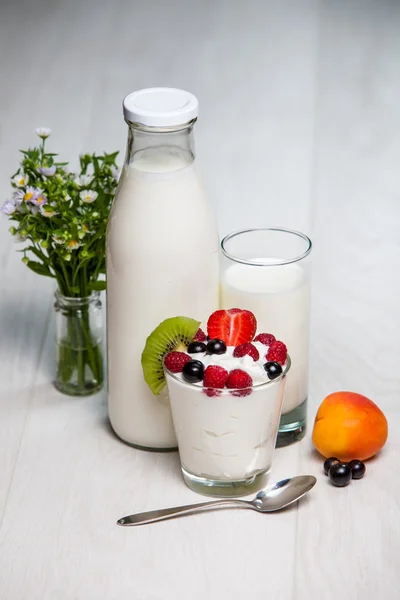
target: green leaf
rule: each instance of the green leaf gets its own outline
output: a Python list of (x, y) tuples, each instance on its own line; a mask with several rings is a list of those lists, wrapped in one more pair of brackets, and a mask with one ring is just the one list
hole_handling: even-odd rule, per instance
[(93, 291), (102, 291), (106, 289), (106, 281), (100, 280), (95, 282), (94, 282), (90, 285), (90, 289)]
[(47, 267), (42, 264), (35, 261), (30, 261), (26, 264), (31, 270), (40, 275), (51, 277), (53, 277), (52, 273), (50, 271)]
[(25, 251), (29, 251), (28, 250), (34, 253), (39, 259), (43, 260), (43, 259), (45, 256), (42, 252), (33, 246), (30, 246), (26, 248)]

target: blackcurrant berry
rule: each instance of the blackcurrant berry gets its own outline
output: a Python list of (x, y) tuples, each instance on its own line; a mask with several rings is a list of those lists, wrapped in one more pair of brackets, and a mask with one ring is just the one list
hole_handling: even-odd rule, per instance
[(282, 368), (280, 364), (274, 361), (270, 361), (266, 363), (263, 366), (267, 374), (269, 379), (272, 380), (278, 377), (282, 374)]
[(225, 342), (219, 339), (211, 339), (207, 344), (207, 352), (210, 354), (216, 354), (220, 355), (225, 353), (227, 349), (226, 344)]
[(352, 477), (354, 479), (361, 479), (364, 475), (366, 471), (366, 469), (365, 464), (361, 461), (357, 459), (354, 459), (348, 463), (349, 468), (351, 469)]
[(340, 463), (334, 463), (329, 470), (328, 476), (330, 480), (335, 486), (342, 487), (346, 486), (350, 481), (352, 476), (350, 467), (347, 464), (338, 462)]
[(195, 383), (199, 382), (203, 380), (204, 372), (204, 365), (201, 361), (195, 360), (189, 360), (184, 366), (182, 371), (182, 375), (184, 380), (189, 383)]
[(333, 464), (338, 463), (341, 461), (337, 458), (335, 457), (331, 457), (326, 459), (323, 465), (324, 471), (327, 476), (329, 472), (329, 470)]
[(202, 353), (206, 352), (206, 344), (202, 342), (196, 341), (189, 343), (189, 345), (187, 351), (191, 354), (198, 353)]

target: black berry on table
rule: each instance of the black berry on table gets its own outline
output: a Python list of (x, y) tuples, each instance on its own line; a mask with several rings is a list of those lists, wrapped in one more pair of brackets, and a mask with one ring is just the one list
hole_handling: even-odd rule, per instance
[(338, 462), (340, 463), (334, 463), (330, 468), (328, 474), (330, 480), (335, 486), (342, 487), (346, 486), (350, 481), (352, 477), (352, 473), (350, 468), (347, 464)]
[(361, 479), (364, 475), (366, 471), (366, 469), (365, 464), (361, 461), (357, 459), (354, 459), (348, 463), (349, 468), (351, 469), (352, 477), (354, 479)]
[(326, 459), (323, 465), (324, 471), (327, 476), (329, 472), (329, 470), (333, 464), (341, 462), (340, 461), (338, 458), (334, 457), (330, 457)]

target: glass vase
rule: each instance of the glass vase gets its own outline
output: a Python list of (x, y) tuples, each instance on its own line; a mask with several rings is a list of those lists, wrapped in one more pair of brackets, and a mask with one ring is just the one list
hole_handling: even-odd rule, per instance
[(99, 292), (92, 292), (89, 296), (81, 298), (66, 297), (56, 290), (55, 297), (57, 353), (57, 367), (55, 383), (55, 387), (62, 393), (73, 396), (85, 396), (98, 392), (103, 386), (104, 378), (102, 344), (102, 308)]

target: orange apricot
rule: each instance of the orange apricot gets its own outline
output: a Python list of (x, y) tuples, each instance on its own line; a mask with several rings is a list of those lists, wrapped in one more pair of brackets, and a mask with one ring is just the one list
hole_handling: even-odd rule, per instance
[(315, 419), (312, 437), (313, 444), (320, 453), (326, 457), (334, 456), (342, 461), (347, 462), (354, 459), (365, 460), (375, 455), (385, 444), (388, 434), (388, 424), (385, 416), (378, 406), (365, 396), (356, 393), (342, 391), (330, 394), (324, 399), (319, 408)]

